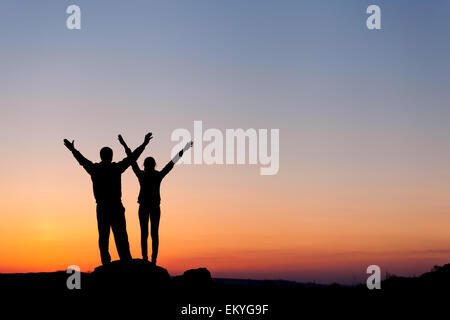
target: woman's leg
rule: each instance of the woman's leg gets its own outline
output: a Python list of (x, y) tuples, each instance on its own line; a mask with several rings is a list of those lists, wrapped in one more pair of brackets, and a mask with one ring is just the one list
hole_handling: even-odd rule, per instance
[(149, 211), (147, 207), (141, 204), (139, 207), (139, 217), (141, 233), (141, 246), (142, 256), (144, 260), (148, 260), (148, 254), (147, 245), (148, 233), (149, 213)]
[(155, 265), (157, 259), (159, 243), (159, 234), (158, 229), (159, 231), (160, 216), (161, 212), (160, 211), (160, 206), (158, 205), (151, 208), (150, 213), (151, 232), (152, 242), (152, 261)]

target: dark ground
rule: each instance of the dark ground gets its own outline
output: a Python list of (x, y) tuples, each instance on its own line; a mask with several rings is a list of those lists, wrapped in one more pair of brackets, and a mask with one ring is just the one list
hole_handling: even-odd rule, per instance
[[(4, 314), (8, 308), (16, 318), (43, 314), (48, 317), (53, 316), (60, 318), (79, 316), (90, 319), (96, 317), (106, 318), (110, 316), (128, 319), (140, 318), (147, 319), (282, 319), (323, 318), (397, 318), (404, 319), (408, 316), (417, 316), (425, 311), (426, 319), (438, 318), (449, 319), (450, 291), (450, 263), (416, 278), (392, 277), (382, 282), (380, 290), (368, 290), (364, 284), (354, 287), (346, 287), (337, 285), (319, 286), (304, 285), (287, 281), (252, 281), (232, 279), (212, 279), (208, 270), (204, 268), (186, 271), (184, 275), (176, 277), (170, 277), (166, 270), (136, 259), (127, 264), (115, 262), (105, 267), (99, 267), (92, 273), (81, 273), (81, 289), (69, 290), (65, 284), (70, 274), (64, 272), (17, 274), (0, 274), (0, 288), (1, 292), (0, 309)], [(268, 311), (263, 314), (225, 314), (226, 305), (267, 305)], [(207, 315), (182, 315), (182, 308), (190, 306), (200, 307), (215, 306), (217, 310), (212, 318)]]

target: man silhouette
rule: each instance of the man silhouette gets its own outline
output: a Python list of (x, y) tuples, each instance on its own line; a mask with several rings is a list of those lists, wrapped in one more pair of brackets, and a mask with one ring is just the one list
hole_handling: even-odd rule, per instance
[[(159, 245), (159, 227), (161, 211), (160, 208), (160, 185), (164, 177), (173, 169), (174, 165), (192, 145), (191, 141), (160, 171), (155, 170), (156, 163), (153, 157), (147, 157), (144, 161), (144, 170), (141, 170), (136, 162), (137, 158), (132, 158), (132, 168), (138, 179), (140, 184), (140, 191), (138, 199), (139, 207), (139, 218), (141, 230), (141, 247), (143, 259), (148, 260), (147, 246), (148, 234), (148, 226), (150, 218), (152, 245), (152, 258), (151, 262), (156, 265)], [(127, 155), (131, 156), (132, 152), (119, 134), (119, 141), (123, 146)]]
[(111, 148), (105, 147), (100, 150), (101, 163), (94, 163), (87, 159), (74, 147), (74, 143), (64, 139), (65, 146), (70, 150), (77, 161), (90, 175), (93, 185), (93, 190), (97, 205), (97, 217), (99, 236), (99, 245), (102, 264), (110, 263), (111, 259), (109, 252), (109, 241), (110, 229), (112, 229), (114, 236), (118, 253), (121, 260), (131, 260), (128, 238), (126, 228), (125, 211), (121, 199), (121, 175), (130, 165), (136, 161), (152, 138), (152, 133), (148, 133), (145, 137), (144, 141), (141, 145), (119, 162), (112, 162), (113, 156), (113, 152)]

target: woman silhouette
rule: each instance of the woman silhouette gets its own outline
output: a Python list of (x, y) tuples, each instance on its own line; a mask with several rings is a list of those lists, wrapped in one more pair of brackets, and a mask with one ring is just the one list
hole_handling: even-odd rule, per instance
[[(144, 260), (148, 260), (148, 251), (147, 247), (149, 218), (150, 219), (152, 244), (152, 263), (156, 265), (159, 243), (159, 226), (161, 210), (160, 209), (160, 185), (162, 180), (172, 169), (175, 163), (180, 159), (184, 152), (188, 150), (192, 145), (194, 143), (190, 142), (160, 171), (155, 170), (156, 164), (154, 157), (147, 157), (144, 161), (144, 170), (140, 169), (136, 161), (131, 162), (132, 168), (138, 179), (140, 184), (140, 191), (138, 199), (139, 207), (139, 217), (141, 232), (141, 244), (142, 256)], [(126, 144), (122, 137), (119, 134), (119, 140), (125, 149), (127, 155), (132, 151)]]

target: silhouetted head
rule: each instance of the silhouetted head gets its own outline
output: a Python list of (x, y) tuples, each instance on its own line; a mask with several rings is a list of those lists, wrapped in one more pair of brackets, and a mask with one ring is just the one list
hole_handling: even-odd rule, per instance
[(103, 147), (100, 151), (100, 157), (102, 161), (103, 162), (107, 163), (111, 163), (112, 161), (113, 156), (113, 152), (111, 148), (107, 147)]
[(152, 157), (147, 157), (144, 161), (144, 170), (147, 171), (154, 170), (156, 165), (155, 159)]

